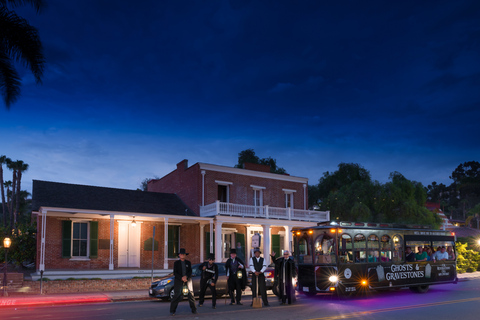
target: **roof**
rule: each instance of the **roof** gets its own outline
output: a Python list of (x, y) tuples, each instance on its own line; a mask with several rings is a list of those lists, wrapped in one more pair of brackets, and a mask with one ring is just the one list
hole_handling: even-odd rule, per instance
[(179, 215), (196, 216), (176, 194), (162, 193), (123, 189), (92, 186), (33, 180), (32, 203), (32, 211), (38, 211), (42, 207), (68, 208), (90, 210), (143, 213), (167, 215)]
[(466, 227), (451, 227), (447, 230), (455, 232), (456, 236), (459, 237), (470, 237), (468, 236), (476, 237), (480, 236), (480, 230)]

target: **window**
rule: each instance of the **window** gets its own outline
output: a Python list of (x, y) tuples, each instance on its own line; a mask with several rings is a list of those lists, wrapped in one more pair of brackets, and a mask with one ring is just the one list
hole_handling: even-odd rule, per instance
[(403, 240), (401, 236), (397, 235), (396, 234), (393, 238), (393, 243), (394, 247), (392, 260), (395, 262), (398, 262), (403, 261)]
[(88, 222), (73, 222), (72, 246), (72, 257), (88, 257)]
[(63, 258), (67, 258), (88, 259), (97, 258), (98, 252), (98, 221), (91, 221), (79, 220), (75, 221), (65, 220), (62, 223), (62, 249), (61, 253)]
[(168, 227), (168, 258), (177, 258), (179, 250), (180, 243), (179, 239), (180, 235), (180, 226), (170, 225)]
[(309, 264), (312, 263), (312, 257), (310, 247), (311, 243), (307, 237), (304, 237), (299, 240), (298, 248), (299, 252), (299, 263), (305, 263)]
[(352, 239), (350, 235), (348, 234), (341, 234), (341, 239), (338, 245), (339, 258), (341, 263), (353, 263)]
[(263, 204), (263, 193), (261, 189), (254, 189), (253, 192), (254, 192), (253, 197), (253, 205), (256, 206), (262, 206)]
[(218, 185), (218, 200), (221, 202), (229, 202), (228, 195), (228, 185)]
[(380, 246), (380, 256), (381, 262), (387, 262), (392, 260), (392, 241), (389, 235), (384, 235), (381, 237)]
[(285, 193), (285, 208), (293, 208), (293, 193)]
[(367, 237), (368, 258), (367, 256), (368, 262), (379, 262), (380, 260), (379, 247), (379, 238), (375, 235), (371, 235)]
[(335, 258), (334, 245), (334, 238), (331, 238), (325, 235), (322, 235), (316, 238), (314, 245), (315, 253), (315, 263), (322, 264), (328, 264), (336, 262)]
[(366, 240), (365, 236), (361, 234), (357, 234), (354, 238), (355, 258), (355, 262), (358, 263), (362, 263), (367, 262), (366, 255)]

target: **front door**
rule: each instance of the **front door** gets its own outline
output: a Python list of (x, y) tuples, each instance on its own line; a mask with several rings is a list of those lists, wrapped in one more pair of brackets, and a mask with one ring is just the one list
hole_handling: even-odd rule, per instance
[(131, 222), (125, 221), (119, 221), (118, 244), (118, 267), (140, 267), (140, 246), (141, 224), (137, 222), (135, 226), (132, 225)]

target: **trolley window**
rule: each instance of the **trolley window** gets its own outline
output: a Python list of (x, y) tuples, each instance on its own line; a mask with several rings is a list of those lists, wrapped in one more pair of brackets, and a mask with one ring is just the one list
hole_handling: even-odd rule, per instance
[(393, 243), (391, 237), (387, 235), (383, 235), (381, 238), (380, 245), (380, 256), (381, 262), (388, 262), (392, 260), (392, 251)]
[(298, 263), (302, 263), (311, 264), (312, 262), (312, 256), (310, 247), (309, 242), (309, 238), (305, 236), (299, 239), (298, 247), (299, 259)]
[(353, 254), (352, 239), (350, 235), (346, 233), (342, 234), (338, 246), (339, 261), (342, 263), (353, 263)]
[(366, 239), (364, 235), (362, 234), (358, 234), (354, 237), (355, 257), (355, 262), (358, 263), (363, 263), (367, 262), (366, 255)]
[(378, 236), (374, 235), (370, 235), (367, 239), (367, 244), (368, 252), (367, 250), (368, 258), (367, 256), (368, 262), (379, 262), (380, 260), (379, 247), (380, 247), (379, 243), (379, 239)]
[(336, 263), (334, 245), (335, 239), (325, 234), (324, 234), (317, 237), (314, 244), (315, 252), (315, 263), (320, 264), (327, 264)]
[(396, 262), (400, 262), (403, 261), (403, 250), (404, 252), (403, 245), (403, 240), (401, 236), (399, 235), (395, 235), (393, 238), (393, 243), (394, 247), (392, 261)]

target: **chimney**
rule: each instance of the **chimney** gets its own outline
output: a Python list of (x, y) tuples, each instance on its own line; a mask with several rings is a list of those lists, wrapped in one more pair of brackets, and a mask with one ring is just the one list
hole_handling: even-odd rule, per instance
[(188, 167), (188, 160), (186, 159), (182, 160), (181, 162), (177, 163), (177, 170), (180, 171), (185, 171)]
[(244, 169), (249, 170), (263, 172), (271, 173), (271, 170), (269, 165), (258, 164), (250, 163), (245, 162), (243, 165)]

